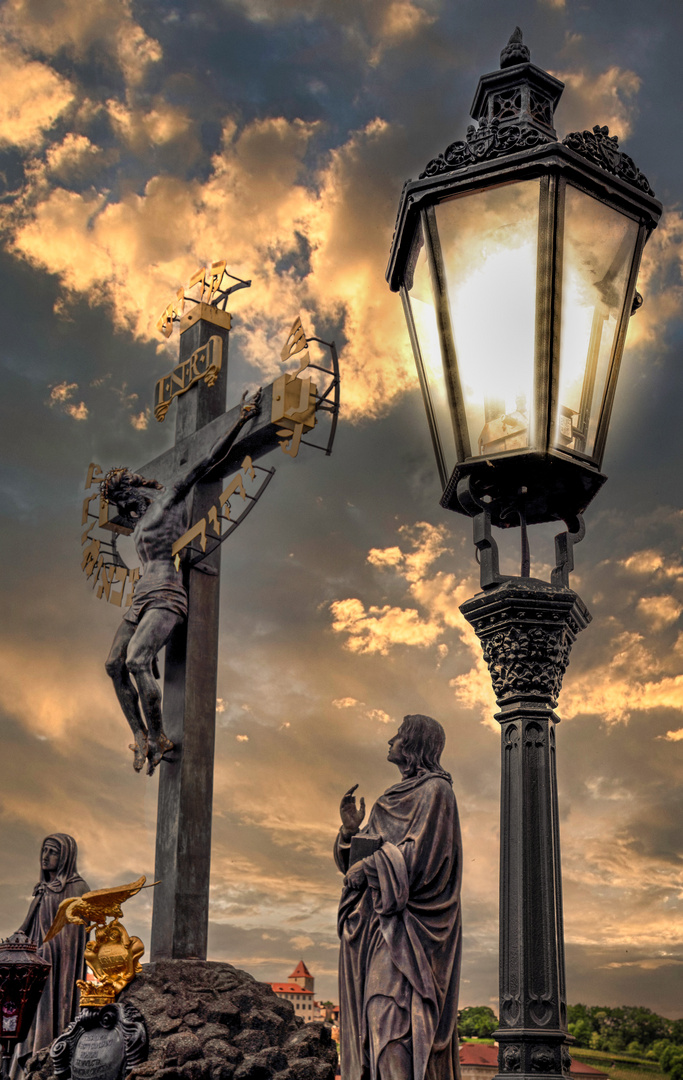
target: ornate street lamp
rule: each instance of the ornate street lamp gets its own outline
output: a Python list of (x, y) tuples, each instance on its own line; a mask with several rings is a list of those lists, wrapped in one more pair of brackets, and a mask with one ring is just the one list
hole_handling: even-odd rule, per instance
[(3, 1079), (9, 1076), (9, 1060), (13, 1050), (27, 1035), (34, 1017), (52, 965), (37, 954), (37, 944), (19, 931), (0, 943), (0, 1042), (2, 1050), (2, 1073)]
[[(480, 638), (498, 703), (502, 737), (499, 1073), (563, 1075), (569, 1069), (555, 754), (555, 708), (572, 643), (591, 618), (581, 599), (569, 588), (573, 544), (584, 536), (582, 513), (605, 481), (601, 466), (629, 318), (642, 302), (635, 286), (643, 247), (662, 211), (647, 181), (604, 127), (569, 135), (559, 143), (552, 120), (564, 84), (533, 64), (518, 28), (501, 54), (500, 70), (481, 77), (470, 113), (479, 124), (428, 164), (418, 180), (404, 184), (387, 274), (391, 289), (401, 293), (443, 492), (440, 505), (472, 517), (483, 590), (460, 608)], [(527, 525), (562, 520), (568, 528), (556, 538), (556, 566), (548, 583), (530, 577)], [(502, 577), (492, 527), (522, 526), (521, 576)]]

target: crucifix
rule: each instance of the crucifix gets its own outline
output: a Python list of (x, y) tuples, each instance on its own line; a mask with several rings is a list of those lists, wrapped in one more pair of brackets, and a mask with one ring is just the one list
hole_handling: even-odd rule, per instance
[[(155, 891), (150, 960), (206, 958), (207, 944), (219, 622), (220, 544), (252, 507), (274, 472), (270, 469), (256, 496), (247, 496), (240, 471), (254, 476), (254, 461), (278, 447), (295, 457), (301, 442), (330, 452), (339, 408), (339, 378), (335, 344), (307, 337), (296, 319), (281, 354), (283, 359), (299, 355), (299, 370), (286, 373), (245, 401), (226, 411), (228, 341), (231, 317), (224, 304), (235, 287), (219, 292), (225, 264), (215, 264), (206, 302), (204, 274), (200, 301), (183, 317), (171, 307), (161, 319), (164, 332), (179, 320), (179, 364), (169, 376), (157, 381), (154, 416), (163, 421), (174, 398), (177, 406), (174, 446), (136, 471), (114, 468), (102, 480), (98, 524), (112, 534), (113, 562), (101, 551), (101, 542), (83, 533), (92, 542), (83, 557), (83, 569), (100, 585), (97, 593), (122, 607), (127, 572), (116, 552), (116, 532), (131, 532), (144, 568), (114, 642), (107, 667), (134, 737), (135, 770), (159, 768), (155, 877), (160, 882)], [(310, 443), (302, 437), (314, 427), (318, 410), (331, 412), (332, 424), (327, 446)], [(332, 370), (309, 362), (308, 341), (318, 341), (331, 349)], [(332, 378), (322, 394), (310, 378), (298, 377), (309, 365)], [(166, 644), (163, 701), (156, 680), (156, 653)], [(249, 501), (236, 522), (230, 518), (230, 496), (236, 494)], [(86, 486), (99, 480), (103, 472), (91, 465)], [(92, 494), (84, 502), (83, 519), (96, 516), (89, 511)], [(111, 589), (116, 580), (122, 581), (120, 592)], [(223, 481), (232, 474), (233, 479), (224, 490)]]

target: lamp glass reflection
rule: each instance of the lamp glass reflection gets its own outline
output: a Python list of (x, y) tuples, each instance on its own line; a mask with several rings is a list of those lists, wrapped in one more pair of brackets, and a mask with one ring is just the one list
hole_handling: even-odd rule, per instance
[(416, 358), (416, 364), (421, 365), (430, 399), (445, 467), (449, 476), (457, 462), (456, 447), (451, 413), (447, 397), (440, 342), (427, 255), (422, 232), (422, 226), (419, 222), (414, 243), (419, 248), (409, 295), (411, 310), (419, 347), (419, 354)]
[(540, 181), (528, 180), (450, 199), (435, 208), (447, 284), (452, 326), (472, 456), (484, 456), (533, 446), (533, 403), (537, 253)]
[(592, 456), (601, 408), (617, 332), (625, 299), (638, 231), (637, 223), (582, 191), (567, 184), (565, 202), (562, 282), (560, 359), (557, 414), (555, 420), (554, 441), (557, 448)]

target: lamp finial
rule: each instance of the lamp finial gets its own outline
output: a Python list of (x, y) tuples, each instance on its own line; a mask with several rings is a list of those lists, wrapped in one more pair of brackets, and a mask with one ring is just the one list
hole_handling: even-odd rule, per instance
[(501, 69), (507, 67), (530, 62), (530, 51), (528, 46), (524, 45), (522, 31), (519, 27), (516, 26), (507, 44), (502, 51), (500, 57), (500, 65)]

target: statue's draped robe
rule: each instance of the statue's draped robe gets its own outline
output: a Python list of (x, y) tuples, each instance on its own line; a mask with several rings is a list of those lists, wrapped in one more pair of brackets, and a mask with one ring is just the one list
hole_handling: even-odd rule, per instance
[[(401, 1041), (413, 1060), (413, 1080), (458, 1080), (460, 1075), (456, 1024), (461, 951), (461, 922), (460, 893), (462, 854), (457, 808), (448, 773), (423, 771), (390, 788), (376, 802), (360, 835), (380, 836), (383, 846), (362, 861), (368, 882), (359, 890), (344, 884), (337, 923), (341, 944), (339, 973), (342, 1077), (346, 1080), (377, 1080), (381, 1054), (388, 1042)], [(343, 873), (348, 869), (350, 847), (338, 834), (334, 858)]]
[(32, 901), (21, 929), (40, 946), (38, 953), (53, 966), (39, 1004), (35, 1019), (26, 1039), (17, 1047), (12, 1065), (12, 1076), (18, 1076), (17, 1065), (23, 1065), (28, 1058), (42, 1048), (50, 1045), (67, 1027), (77, 1012), (80, 992), (76, 986), (76, 981), (85, 977), (84, 953), (86, 941), (85, 927), (68, 923), (55, 938), (43, 946), (43, 941), (53, 921), (60, 903), (67, 898), (80, 896), (89, 891), (89, 886), (77, 871), (77, 847), (74, 839), (66, 834), (57, 833), (46, 838), (59, 847), (59, 858), (55, 877), (49, 882), (41, 869), (41, 879), (34, 888)]

